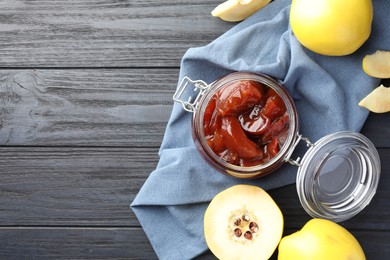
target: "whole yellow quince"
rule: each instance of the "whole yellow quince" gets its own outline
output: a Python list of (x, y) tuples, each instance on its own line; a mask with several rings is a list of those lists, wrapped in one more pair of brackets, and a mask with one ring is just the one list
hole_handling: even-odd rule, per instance
[(352, 234), (340, 225), (328, 220), (322, 219), (313, 219), (308, 221), (301, 230), (290, 235), (283, 237), (279, 245), (278, 260), (313, 260), (331, 260), (345, 259), (354, 260), (366, 260), (363, 250), (358, 242)]
[(290, 22), (293, 33), (301, 44), (307, 48), (315, 52), (323, 55), (336, 56), (348, 55), (356, 51), (368, 38), (371, 32), (371, 28), (373, 16), (373, 9), (372, 0), (292, 0), (290, 12)]

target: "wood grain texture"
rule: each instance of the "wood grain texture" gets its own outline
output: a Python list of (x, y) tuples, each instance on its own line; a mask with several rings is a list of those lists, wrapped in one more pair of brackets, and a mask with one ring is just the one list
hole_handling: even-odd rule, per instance
[(139, 259), (151, 260), (157, 258), (142, 229), (138, 228), (45, 228), (44, 227), (38, 228), (34, 227), (24, 228), (0, 228), (0, 259), (4, 260), (25, 259)]
[[(135, 259), (139, 260), (143, 259), (147, 260), (157, 259), (153, 249), (141, 228), (73, 228), (69, 227), (63, 228), (54, 227), (44, 228), (31, 227), (23, 228), (0, 228), (0, 242), (1, 246), (0, 259), (60, 259)], [(360, 230), (352, 231), (352, 233), (359, 241), (366, 255), (367, 259), (386, 259), (390, 253), (390, 249), (388, 243), (390, 236), (390, 232), (376, 232)], [(209, 250), (197, 258), (199, 260), (216, 259)], [(295, 232), (299, 229), (286, 229), (283, 235), (288, 235)], [(277, 260), (277, 249), (271, 259), (272, 260)]]
[(137, 1), (126, 0), (122, 1), (112, 0), (105, 1), (67, 0), (48, 1), (44, 0), (30, 1), (16, 0), (2, 0), (0, 4), (0, 41), (1, 45), (0, 52), (1, 59), (0, 67), (130, 67), (161, 66), (179, 66), (181, 57), (188, 48), (206, 44), (233, 26), (233, 24), (224, 22), (212, 17), (209, 12), (221, 1), (211, 0), (194, 1), (190, 2), (184, 0), (176, 1), (159, 0)]
[(367, 136), (374, 144), (378, 148), (390, 148), (390, 113), (377, 114), (375, 113), (370, 113), (361, 131), (361, 133)]
[(118, 69), (116, 70), (16, 70), (12, 71), (6, 70), (0, 71), (0, 145), (39, 145), (114, 146), (159, 146), (172, 108), (172, 97), (177, 84), (178, 69)]
[(27, 226), (32, 225), (51, 226), (56, 225), (65, 226), (135, 226), (139, 224), (129, 206), (149, 174), (156, 166), (158, 157), (156, 148), (134, 148), (130, 149), (120, 148), (64, 148), (8, 147), (0, 147), (1, 180), (0, 185), (0, 226)]

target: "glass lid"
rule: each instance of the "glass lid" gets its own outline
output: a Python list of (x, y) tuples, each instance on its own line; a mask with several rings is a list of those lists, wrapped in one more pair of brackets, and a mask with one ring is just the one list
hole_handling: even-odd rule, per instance
[(302, 159), (302, 163), (298, 170), (296, 186), (299, 198), (303, 207), (308, 214), (315, 218), (323, 218), (338, 222), (348, 219), (355, 215), (368, 205), (375, 193), (379, 181), (380, 173), (380, 161), (379, 156), (375, 147), (366, 137), (358, 133), (352, 132), (339, 132), (324, 137), (315, 143), (307, 152)]

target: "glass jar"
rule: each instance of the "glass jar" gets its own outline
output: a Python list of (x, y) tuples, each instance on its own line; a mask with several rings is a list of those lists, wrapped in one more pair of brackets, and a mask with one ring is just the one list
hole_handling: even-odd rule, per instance
[[(192, 128), (194, 140), (197, 148), (204, 158), (213, 166), (221, 172), (239, 178), (256, 178), (270, 173), (282, 165), (285, 161), (286, 156), (289, 152), (297, 139), (298, 123), (298, 117), (296, 108), (291, 98), (284, 87), (277, 81), (265, 75), (249, 73), (238, 72), (227, 75), (209, 85), (201, 81), (192, 81), (186, 77), (182, 82), (181, 87), (185, 88), (194, 85), (199, 90), (199, 94), (191, 104), (187, 101), (183, 104), (186, 110), (193, 112)], [(289, 127), (286, 139), (278, 154), (269, 161), (265, 163), (248, 167), (244, 167), (232, 164), (225, 161), (212, 150), (208, 144), (204, 129), (204, 117), (207, 106), (216, 93), (223, 91), (227, 87), (237, 82), (250, 81), (258, 82), (265, 86), (274, 90), (279, 95), (286, 107), (286, 112), (289, 116)]]
[[(194, 142), (201, 155), (217, 170), (231, 176), (248, 179), (261, 177), (271, 173), (286, 162), (298, 166), (296, 186), (300, 201), (303, 207), (309, 215), (338, 221), (342, 221), (355, 215), (369, 203), (374, 195), (379, 181), (380, 171), (380, 162), (378, 153), (373, 144), (361, 134), (353, 132), (340, 132), (323, 137), (313, 144), (306, 138), (299, 134), (298, 114), (292, 98), (282, 84), (276, 80), (266, 75), (243, 72), (235, 72), (227, 75), (209, 84), (199, 80), (193, 81), (187, 77), (183, 78), (174, 96), (175, 101), (182, 103), (184, 109), (193, 113), (192, 126)], [(285, 113), (288, 117), (288, 128), (282, 138), (277, 154), (263, 163), (246, 166), (230, 163), (225, 160), (210, 147), (205, 131), (205, 115), (209, 104), (213, 98), (223, 96), (227, 88), (239, 82), (255, 82), (273, 91), (280, 97), (285, 107)], [(291, 155), (300, 141), (305, 142), (309, 148), (302, 159), (291, 160)], [(227, 142), (226, 135), (224, 141)], [(268, 149), (265, 145), (263, 149)]]

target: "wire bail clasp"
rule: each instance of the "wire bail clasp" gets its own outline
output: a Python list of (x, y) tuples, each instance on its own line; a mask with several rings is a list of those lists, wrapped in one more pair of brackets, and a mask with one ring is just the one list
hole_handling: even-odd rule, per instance
[[(173, 101), (181, 103), (184, 109), (185, 110), (189, 112), (194, 112), (196, 108), (197, 104), (199, 100), (207, 90), (210, 86), (208, 84), (201, 80), (191, 80), (189, 77), (185, 76), (182, 80), (177, 89), (173, 97)], [(194, 86), (193, 93), (190, 94), (196, 93), (194, 100), (192, 95), (188, 96), (187, 100), (185, 100), (181, 99), (182, 96), (184, 92), (187, 88), (189, 86)]]
[(297, 139), (294, 144), (292, 148), (288, 153), (284, 159), (284, 161), (285, 161), (293, 165), (300, 167), (301, 165), (300, 160), (302, 159), (299, 157), (296, 159), (295, 160), (291, 159), (292, 154), (295, 149), (301, 140), (305, 141), (307, 147), (313, 147), (314, 145), (309, 139), (299, 134), (297, 134)]

